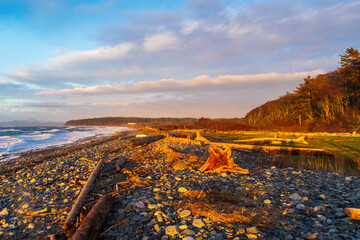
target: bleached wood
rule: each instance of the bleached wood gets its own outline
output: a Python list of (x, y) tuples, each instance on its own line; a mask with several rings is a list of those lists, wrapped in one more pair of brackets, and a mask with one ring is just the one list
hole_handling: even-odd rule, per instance
[(345, 208), (344, 211), (351, 219), (360, 220), (360, 208)]
[[(264, 146), (244, 144), (224, 143), (215, 142), (211, 142), (205, 138), (200, 135), (198, 132), (198, 136), (195, 140), (175, 138), (170, 137), (168, 141), (179, 142), (185, 142), (197, 144), (201, 143), (213, 145), (224, 148), (229, 147), (238, 149), (257, 151), (262, 151), (272, 153), (283, 153), (295, 155), (328, 156), (333, 156), (333, 154), (329, 152), (324, 149), (310, 148), (285, 147), (277, 146)], [(205, 139), (204, 141), (202, 140)]]
[(99, 234), (100, 231), (103, 224), (104, 223), (113, 203), (113, 198), (111, 195), (107, 194), (107, 195), (102, 196), (93, 207), (80, 225), (76, 232), (75, 233), (70, 239), (71, 240), (95, 240)]
[(79, 213), (81, 208), (81, 206), (84, 201), (86, 196), (91, 188), (92, 185), (101, 169), (102, 163), (103, 165), (104, 159), (100, 160), (90, 176), (84, 187), (81, 192), (77, 199), (73, 205), (71, 211), (70, 211), (66, 220), (63, 226), (64, 229), (69, 229), (73, 227), (76, 217)]

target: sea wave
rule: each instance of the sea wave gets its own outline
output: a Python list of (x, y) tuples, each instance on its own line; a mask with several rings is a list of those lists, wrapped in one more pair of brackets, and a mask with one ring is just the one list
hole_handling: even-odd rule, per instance
[(24, 131), (22, 131), (14, 137), (12, 133), (5, 133), (6, 136), (0, 136), (0, 161), (3, 161), (5, 157), (7, 159), (11, 155), (30, 150), (40, 149), (52, 146), (60, 146), (66, 144), (75, 142), (78, 140), (83, 139), (85, 140), (90, 137), (95, 137), (95, 138), (111, 134), (115, 132), (119, 132), (129, 129), (122, 127), (58, 127), (54, 128), (44, 127), (31, 127), (33, 128), (28, 128), (20, 129)]
[(49, 133), (43, 133), (45, 134), (32, 135), (28, 137), (31, 138), (33, 140), (45, 140), (50, 138), (54, 135)]
[(58, 129), (54, 129), (50, 130), (45, 132), (60, 132), (62, 130)]
[(7, 149), (13, 145), (19, 143), (20, 143), (24, 140), (18, 138), (14, 138), (10, 136), (1, 136), (0, 139), (0, 149)]
[(15, 129), (1, 129), (0, 132), (21, 132), (21, 130)]

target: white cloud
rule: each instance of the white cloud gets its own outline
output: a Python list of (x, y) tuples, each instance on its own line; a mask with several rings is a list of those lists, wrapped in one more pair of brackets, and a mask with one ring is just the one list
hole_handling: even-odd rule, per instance
[(143, 44), (144, 49), (148, 52), (152, 52), (164, 49), (166, 49), (174, 47), (178, 42), (178, 40), (176, 36), (171, 32), (164, 32), (162, 33), (156, 34), (145, 38), (145, 40)]
[(294, 81), (302, 79), (309, 75), (314, 76), (324, 72), (321, 70), (316, 70), (311, 72), (289, 73), (273, 73), (250, 75), (229, 75), (219, 76), (216, 78), (211, 78), (206, 75), (199, 76), (195, 78), (186, 80), (163, 79), (156, 81), (145, 81), (117, 86), (110, 85), (68, 89), (42, 91), (35, 93), (38, 95), (77, 95), (98, 94), (139, 93), (167, 92), (180, 91), (209, 91), (213, 90), (217, 91), (223, 89), (231, 89), (243, 86), (243, 84), (256, 84), (264, 82)]
[(183, 24), (181, 31), (182, 34), (185, 35), (191, 34), (193, 32), (198, 28), (200, 27), (201, 23), (199, 21), (193, 20), (191, 21), (187, 21), (184, 23)]
[(5, 85), (10, 83), (7, 81), (0, 81), (0, 85)]
[(84, 51), (80, 51), (72, 53), (67, 54), (59, 57), (54, 58), (49, 60), (46, 65), (50, 68), (62, 67), (68, 66), (73, 64), (77, 64), (85, 62), (93, 62), (112, 59), (121, 58), (126, 56), (135, 46), (131, 43), (125, 43), (114, 46), (108, 47), (102, 47), (97, 49)]

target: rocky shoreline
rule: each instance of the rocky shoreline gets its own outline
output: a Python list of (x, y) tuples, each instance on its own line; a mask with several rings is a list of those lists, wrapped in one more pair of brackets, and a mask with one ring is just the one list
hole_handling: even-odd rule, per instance
[(145, 145), (134, 145), (125, 137), (136, 133), (122, 133), (121, 139), (116, 136), (100, 139), (77, 145), (25, 154), (20, 160), (1, 163), (0, 190), (0, 239), (66, 239), (73, 231), (65, 233), (62, 226), (74, 202), (99, 159), (106, 160), (83, 206), (82, 219), (100, 196), (112, 192), (115, 196), (115, 200), (98, 239), (280, 239), (360, 239), (360, 221), (351, 219), (343, 212), (346, 207), (360, 208), (360, 178), (352, 176), (347, 177), (331, 173), (324, 173), (289, 168), (265, 167), (258, 158), (259, 154), (233, 151), (232, 156), (238, 166), (249, 169), (250, 174), (244, 175), (233, 173), (211, 174), (202, 173), (197, 170), (206, 161), (209, 145), (171, 142), (167, 138)]

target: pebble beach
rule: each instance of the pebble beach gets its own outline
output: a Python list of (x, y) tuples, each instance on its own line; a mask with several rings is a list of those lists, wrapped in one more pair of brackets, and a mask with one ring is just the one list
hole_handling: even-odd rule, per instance
[(145, 145), (136, 145), (129, 140), (129, 136), (150, 133), (137, 130), (82, 143), (23, 154), (20, 159), (0, 163), (0, 239), (67, 239), (76, 229), (65, 232), (62, 226), (72, 206), (95, 166), (101, 158), (105, 160), (101, 170), (83, 205), (78, 221), (79, 223), (102, 195), (110, 193), (114, 196), (114, 203), (97, 239), (138, 239), (142, 240), (163, 239), (218, 239), (346, 239), (353, 240), (360, 239), (360, 221), (352, 219), (344, 212), (345, 207), (360, 208), (360, 177), (344, 176), (337, 174), (262, 165), (258, 153), (241, 152), (233, 150), (231, 156), (239, 167), (248, 169), (250, 174), (226, 173), (202, 173), (197, 170), (205, 163), (209, 153), (209, 145), (172, 141), (166, 138)]

